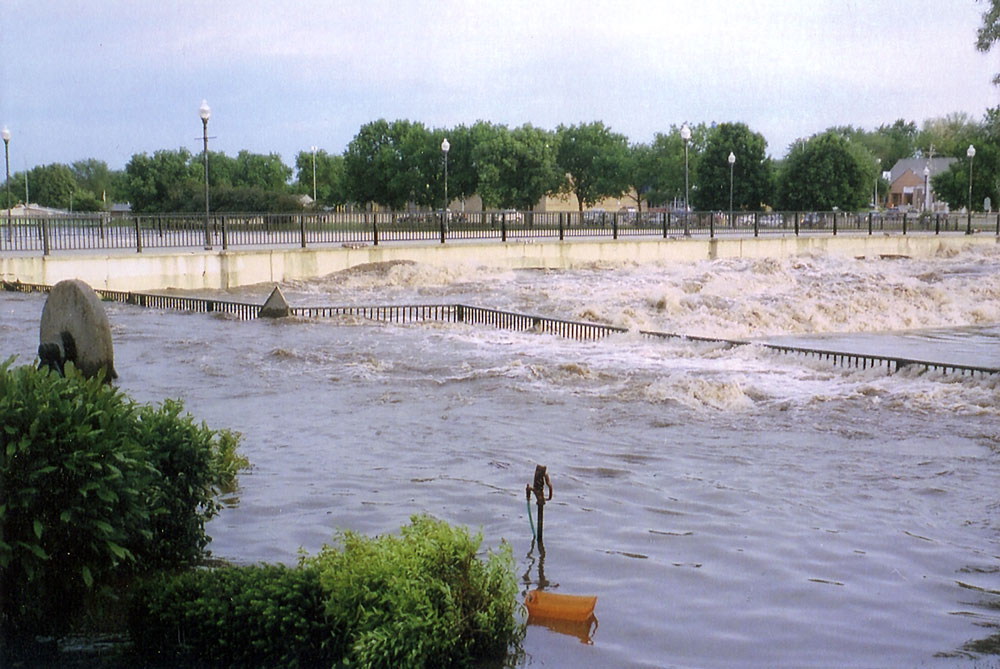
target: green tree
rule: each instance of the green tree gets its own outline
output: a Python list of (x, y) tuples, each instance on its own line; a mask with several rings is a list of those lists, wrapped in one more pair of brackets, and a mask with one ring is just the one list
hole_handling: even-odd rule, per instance
[(31, 190), (30, 194), (34, 203), (42, 206), (68, 209), (71, 204), (71, 199), (77, 187), (73, 173), (67, 165), (55, 163), (49, 165), (37, 166), (28, 171), (28, 179)]
[(74, 162), (71, 167), (78, 189), (75, 199), (83, 199), (85, 193), (91, 195), (94, 201), (100, 201), (102, 209), (106, 203), (126, 200), (124, 172), (119, 170), (112, 171), (105, 162), (91, 158)]
[[(976, 48), (983, 53), (990, 51), (992, 47), (1000, 38), (1000, 0), (988, 0), (986, 10), (982, 16), (982, 24), (977, 32)], [(993, 80), (993, 84), (1000, 85), (1000, 74), (997, 74)]]
[(669, 133), (657, 133), (650, 147), (649, 170), (651, 179), (650, 186), (646, 193), (647, 200), (651, 206), (668, 204), (671, 200), (684, 199), (684, 147), (679, 128), (673, 127)]
[(557, 128), (558, 148), (556, 161), (559, 169), (569, 177), (564, 183), (566, 190), (576, 195), (580, 212), (607, 197), (618, 197), (625, 193), (629, 186), (629, 151), (627, 138), (621, 134), (613, 132), (600, 121), (570, 126), (561, 125)]
[[(344, 204), (348, 201), (345, 184), (345, 158), (341, 155), (332, 155), (323, 150), (318, 150), (315, 155), (316, 198), (318, 205), (327, 206), (334, 206)], [(296, 176), (295, 191), (313, 196), (313, 153), (309, 151), (301, 151), (297, 154), (295, 162)]]
[(787, 210), (830, 210), (836, 208), (844, 210), (857, 210), (865, 207), (869, 200), (874, 179), (875, 162), (869, 151), (859, 144), (853, 143), (838, 133), (829, 131), (794, 145), (783, 163), (778, 186), (778, 202), (780, 207)]
[(1000, 106), (986, 111), (983, 122), (975, 125), (975, 131), (963, 135), (961, 140), (954, 142), (950, 155), (958, 159), (945, 171), (935, 176), (932, 182), (933, 188), (939, 199), (946, 201), (952, 209), (965, 209), (969, 203), (969, 176), (970, 162), (966, 152), (970, 144), (975, 147), (976, 152), (972, 162), (972, 206), (974, 210), (980, 209), (986, 197), (990, 198), (994, 208), (1000, 200)]
[(656, 164), (653, 148), (648, 144), (639, 144), (629, 146), (629, 156), (627, 170), (627, 190), (631, 198), (635, 200), (638, 212), (641, 213), (643, 200), (648, 200), (648, 195), (652, 192), (657, 181)]
[[(757, 210), (772, 199), (773, 168), (771, 161), (766, 155), (766, 141), (761, 134), (753, 132), (744, 123), (722, 123), (710, 129), (695, 172), (698, 188), (692, 192), (692, 200), (695, 208), (705, 210), (724, 210), (729, 208), (730, 185), (732, 180), (733, 207), (741, 209)], [(731, 169), (727, 158), (732, 152), (736, 159)]]
[(980, 128), (977, 122), (965, 112), (955, 112), (942, 117), (935, 118), (924, 121), (921, 131), (917, 134), (915, 142), (916, 146), (925, 157), (932, 154), (936, 156), (963, 156), (969, 144), (974, 142), (980, 134)]
[(284, 164), (279, 154), (272, 153), (267, 155), (251, 153), (242, 149), (234, 160), (234, 169), (231, 183), (235, 187), (257, 188), (275, 193), (288, 193), (288, 182), (292, 175), (292, 169)]
[(476, 145), (474, 151), (479, 177), (479, 192), (486, 207), (530, 209), (545, 195), (559, 190), (565, 178), (561, 173), (556, 163), (556, 151), (557, 137), (552, 133), (526, 124), (513, 130), (500, 126), (480, 127), (482, 138)]
[(447, 138), (451, 144), (448, 159), (448, 183), (449, 199), (465, 200), (478, 192), (479, 178), (475, 156), (475, 148), (481, 136), (489, 132), (489, 124), (481, 121), (471, 126), (460, 125), (448, 131)]
[[(433, 202), (432, 180), (435, 175), (430, 173), (428, 166), (432, 160), (430, 148), (433, 144), (433, 137), (422, 124), (399, 120), (389, 123), (382, 118), (363, 126), (349, 144), (345, 156), (345, 176), (347, 194), (351, 200), (361, 203), (372, 202), (394, 209), (402, 209), (409, 200), (428, 204)], [(441, 177), (443, 193), (443, 173)], [(436, 155), (440, 155), (439, 146)]]
[(149, 213), (170, 211), (187, 186), (189, 190), (197, 187), (197, 181), (192, 183), (193, 178), (189, 164), (192, 157), (187, 149), (181, 148), (177, 150), (158, 150), (151, 156), (145, 153), (133, 155), (125, 169), (126, 177), (126, 192), (134, 212)]

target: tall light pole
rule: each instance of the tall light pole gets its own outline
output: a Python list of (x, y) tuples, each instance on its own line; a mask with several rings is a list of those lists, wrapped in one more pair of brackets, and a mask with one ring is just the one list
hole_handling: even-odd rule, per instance
[(6, 181), (7, 213), (7, 238), (9, 242), (12, 238), (11, 211), (10, 184), (9, 165), (9, 144), (11, 133), (5, 124), (0, 132), (4, 143), (5, 151)]
[(316, 145), (311, 147), (312, 153), (312, 165), (313, 187), (313, 201), (315, 207), (316, 205), (317, 194), (316, 181), (316, 153), (317, 149)]
[(689, 222), (688, 218), (689, 214), (689, 188), (688, 165), (688, 144), (691, 137), (691, 131), (686, 122), (682, 126), (680, 132), (684, 145), (685, 175), (685, 202), (684, 233), (685, 236), (690, 236)]
[(969, 182), (968, 203), (967, 226), (966, 234), (971, 236), (972, 232), (971, 222), (972, 214), (972, 206), (973, 170), (973, 161), (976, 151), (974, 146), (970, 144), (967, 150), (967, 156), (969, 159)]
[(207, 126), (212, 111), (204, 98), (199, 108), (199, 115), (203, 124), (203, 152), (205, 195), (205, 249), (209, 251), (212, 247), (209, 214), (209, 184), (208, 161), (208, 143)]
[(877, 168), (876, 172), (875, 187), (874, 208), (877, 212), (879, 209), (878, 187), (880, 175), (881, 162), (882, 162), (881, 158), (877, 158), (876, 161)]
[(923, 172), (924, 178), (924, 211), (930, 209), (929, 185), (929, 181), (930, 171), (929, 165), (925, 165)]
[(449, 204), (448, 195), (448, 155), (450, 148), (450, 144), (447, 138), (444, 138), (441, 144), (441, 149), (444, 156), (444, 195), (445, 209), (447, 209)]
[(734, 223), (733, 216), (733, 193), (734, 171), (734, 165), (736, 161), (736, 155), (731, 151), (728, 157), (728, 162), (730, 166), (730, 181), (729, 224), (732, 229)]

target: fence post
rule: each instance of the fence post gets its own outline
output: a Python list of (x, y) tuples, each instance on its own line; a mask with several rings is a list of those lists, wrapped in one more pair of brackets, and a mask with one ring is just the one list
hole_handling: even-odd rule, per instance
[(668, 211), (663, 214), (663, 237), (666, 239), (668, 236), (668, 230), (670, 226), (671, 218), (671, 212)]
[(143, 249), (142, 247), (141, 224), (141, 217), (136, 215), (135, 220), (135, 228), (137, 249), (137, 253), (142, 253)]
[(935, 235), (938, 235), (940, 232), (940, 214), (936, 212), (935, 217)]
[(753, 223), (754, 237), (759, 237), (759, 212), (755, 211), (753, 217)]
[(300, 240), (301, 248), (306, 248), (305, 220), (304, 216), (300, 214), (299, 216), (300, 226)]
[(715, 216), (714, 212), (710, 212), (709, 215), (710, 219), (710, 239), (714, 239), (714, 216)]
[(559, 212), (559, 218), (558, 216), (559, 226), (559, 237), (560, 241), (564, 241), (564, 212)]
[(800, 212), (796, 211), (794, 214), (794, 232), (795, 236), (799, 236), (799, 232)]
[(41, 220), (41, 224), (43, 243), (43, 255), (48, 256), (50, 252), (49, 237), (48, 224), (47, 217), (43, 216)]
[(905, 236), (907, 233), (907, 219), (908, 213), (904, 211), (902, 222), (902, 234)]
[(872, 234), (872, 222), (873, 216), (872, 212), (868, 212), (867, 218), (868, 228), (868, 235), (871, 236)]
[(614, 211), (612, 220), (613, 228), (613, 239), (616, 240), (618, 239), (618, 227), (619, 213)]
[(832, 214), (832, 232), (833, 236), (836, 236), (838, 232), (838, 228), (837, 213), (835, 210)]
[(440, 215), (440, 243), (443, 244), (445, 243), (446, 228), (446, 214), (443, 209)]
[(506, 229), (506, 213), (502, 211), (501, 215), (501, 238), (502, 242), (506, 242), (507, 238)]
[(228, 249), (227, 230), (227, 217), (224, 213), (222, 216), (222, 248), (224, 251)]
[[(373, 245), (376, 246), (379, 244), (379, 233), (377, 223), (377, 213), (373, 213), (372, 219), (373, 241)], [(364, 216), (367, 218), (367, 212)]]
[(1000, 212), (998, 212), (996, 221), (996, 235), (1000, 237)]

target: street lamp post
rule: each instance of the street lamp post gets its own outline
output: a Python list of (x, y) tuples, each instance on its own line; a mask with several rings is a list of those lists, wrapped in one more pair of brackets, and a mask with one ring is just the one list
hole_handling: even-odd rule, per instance
[(313, 188), (313, 203), (316, 207), (317, 192), (316, 181), (316, 153), (317, 149), (316, 145), (311, 147), (312, 155), (312, 166)]
[(688, 144), (691, 137), (691, 131), (686, 122), (682, 126), (680, 132), (684, 145), (685, 175), (685, 202), (684, 233), (685, 236), (690, 236), (689, 219), (689, 187), (688, 164)]
[(736, 160), (735, 154), (731, 151), (728, 157), (728, 162), (730, 166), (730, 181), (729, 216), (729, 224), (730, 228), (734, 228), (733, 209), (733, 197), (734, 167)]
[(876, 171), (874, 204), (874, 208), (877, 212), (880, 208), (879, 204), (878, 191), (878, 187), (880, 175), (881, 162), (882, 162), (881, 158), (877, 158), (876, 161), (877, 168)]
[(10, 242), (12, 238), (11, 211), (10, 184), (9, 165), (9, 142), (11, 133), (5, 124), (0, 132), (4, 143), (5, 151), (6, 181), (7, 215), (7, 238)]
[(925, 165), (923, 172), (924, 178), (924, 210), (930, 209), (929, 181), (930, 171), (929, 165)]
[(208, 143), (207, 126), (212, 111), (204, 98), (199, 108), (199, 115), (203, 124), (203, 153), (204, 173), (205, 195), (205, 250), (211, 250), (212, 244), (210, 229), (209, 210), (209, 184), (208, 161)]
[(972, 232), (971, 222), (972, 214), (972, 198), (973, 178), (972, 174), (973, 165), (973, 161), (976, 151), (974, 146), (970, 144), (967, 150), (967, 156), (969, 159), (969, 189), (968, 193), (967, 226), (966, 234), (971, 236)]
[(444, 156), (444, 208), (447, 210), (449, 202), (448, 197), (448, 155), (450, 148), (450, 144), (447, 138), (444, 138), (441, 144), (441, 149)]

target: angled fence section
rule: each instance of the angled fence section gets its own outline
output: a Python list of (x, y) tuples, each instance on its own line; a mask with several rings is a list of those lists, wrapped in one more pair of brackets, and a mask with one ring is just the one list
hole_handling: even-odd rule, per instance
[[(460, 323), (552, 335), (582, 341), (598, 341), (615, 334), (628, 333), (628, 329), (610, 325), (552, 318), (462, 304), (438, 304), (434, 305), (389, 305), (319, 306), (291, 307), (291, 313), (294, 317), (315, 319), (353, 316), (371, 320), (404, 324), (430, 322)], [(965, 376), (1000, 374), (1000, 369), (880, 355), (833, 351), (822, 349), (640, 330), (638, 335), (659, 339), (679, 339), (729, 347), (755, 345), (775, 352), (817, 358), (838, 366), (863, 369), (881, 368), (891, 373), (912, 367)], [(152, 308), (200, 313), (223, 313), (242, 320), (251, 320), (259, 316), (262, 305), (200, 298), (103, 290), (95, 290), (102, 299)], [(4, 290), (22, 292), (49, 292), (49, 286), (16, 282), (1, 282)]]

